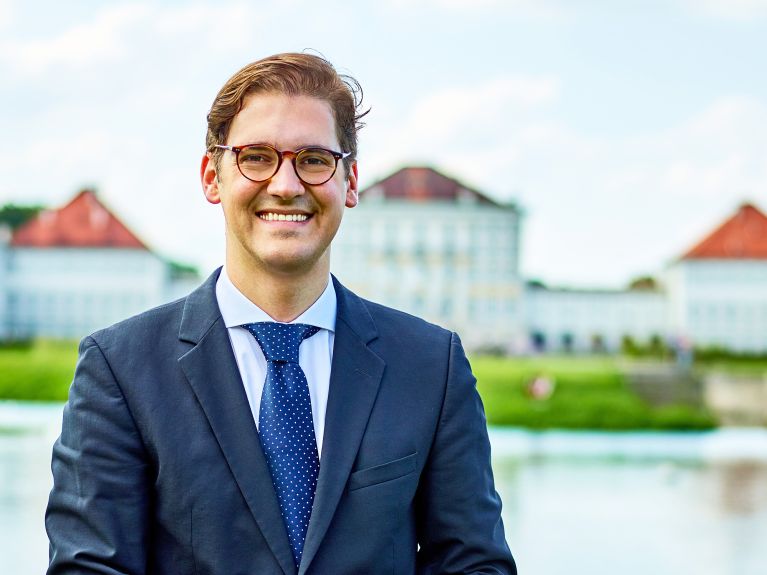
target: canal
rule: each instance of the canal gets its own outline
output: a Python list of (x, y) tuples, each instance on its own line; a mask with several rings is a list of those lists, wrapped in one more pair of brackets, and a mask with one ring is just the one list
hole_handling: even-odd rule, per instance
[[(497, 487), (502, 498), (507, 535), (522, 575), (764, 575), (767, 571), (767, 431), (759, 429), (731, 429), (706, 433), (632, 433), (620, 434), (555, 432), (533, 433), (521, 430), (491, 430)], [(62, 406), (0, 402), (0, 574), (37, 575), (44, 573), (48, 555), (43, 516), (51, 481), (49, 465), (51, 445), (58, 434)]]

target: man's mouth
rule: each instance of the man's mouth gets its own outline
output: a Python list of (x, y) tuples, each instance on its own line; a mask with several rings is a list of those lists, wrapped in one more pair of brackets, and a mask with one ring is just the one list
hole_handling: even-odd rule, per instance
[(277, 221), (298, 222), (302, 222), (309, 219), (310, 215), (299, 213), (285, 213), (265, 212), (261, 212), (257, 214), (259, 218), (266, 221)]

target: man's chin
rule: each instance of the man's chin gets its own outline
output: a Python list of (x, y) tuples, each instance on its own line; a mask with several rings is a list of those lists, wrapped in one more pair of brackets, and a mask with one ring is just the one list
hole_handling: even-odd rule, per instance
[(323, 265), (323, 258), (302, 252), (298, 250), (296, 251), (284, 251), (279, 253), (269, 254), (265, 254), (261, 259), (265, 270), (276, 275), (289, 275), (296, 276), (308, 274), (316, 270), (318, 267)]

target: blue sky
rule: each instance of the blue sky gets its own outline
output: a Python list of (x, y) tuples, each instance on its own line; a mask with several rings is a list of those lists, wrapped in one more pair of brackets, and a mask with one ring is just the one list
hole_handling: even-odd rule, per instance
[(502, 201), (514, 201), (524, 209), (522, 264), (524, 274), (558, 285), (619, 287), (636, 275), (657, 272), (748, 199), (767, 211), (767, 84), (763, 60), (767, 50), (767, 0), (564, 1), (556, 0), (379, 0), (375, 2), (236, 1), (164, 2), (83, 1), (75, 3), (0, 0), (0, 154), (0, 202), (64, 203), (83, 185), (97, 186), (103, 200), (159, 253), (210, 269), (223, 259), (223, 222), (218, 208), (204, 203), (197, 171), (204, 144), (205, 114), (219, 86), (244, 63), (275, 52), (314, 49), (361, 82), (371, 112), (360, 136), (360, 174), (363, 187), (407, 164), (432, 165)]

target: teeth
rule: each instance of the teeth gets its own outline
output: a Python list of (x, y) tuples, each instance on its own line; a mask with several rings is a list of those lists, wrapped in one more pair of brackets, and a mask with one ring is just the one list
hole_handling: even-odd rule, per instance
[(260, 218), (267, 221), (290, 221), (299, 222), (307, 220), (307, 216), (303, 214), (285, 214), (266, 213), (258, 215)]

